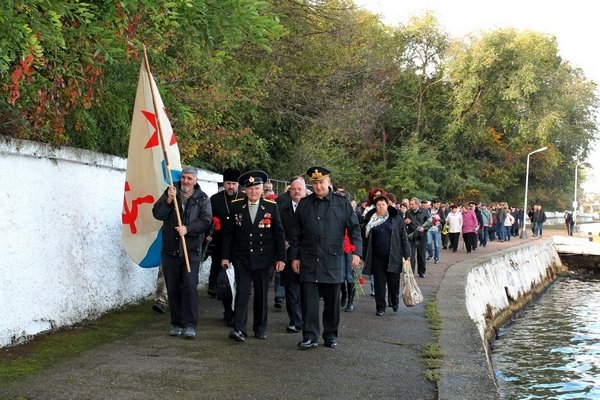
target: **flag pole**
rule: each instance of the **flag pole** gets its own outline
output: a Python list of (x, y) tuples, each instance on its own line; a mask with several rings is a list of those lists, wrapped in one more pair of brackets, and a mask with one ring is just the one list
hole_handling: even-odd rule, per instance
[[(143, 45), (144, 61), (145, 68), (148, 75), (151, 91), (152, 101), (156, 117), (159, 141), (160, 142), (162, 151), (170, 186), (174, 186), (172, 175), (169, 163), (168, 156), (165, 146), (165, 142), (161, 125), (161, 118), (159, 118), (159, 112), (153, 87), (153, 78), (151, 73), (145, 45)], [(189, 274), (191, 272), (185, 237), (182, 235), (182, 247), (186, 264), (186, 269)], [(178, 226), (179, 227), (183, 226), (177, 200), (177, 196), (175, 196), (173, 200)]]

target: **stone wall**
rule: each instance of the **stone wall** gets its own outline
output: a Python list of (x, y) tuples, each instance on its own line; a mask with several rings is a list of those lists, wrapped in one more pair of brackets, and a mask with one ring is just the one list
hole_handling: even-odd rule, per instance
[[(147, 297), (154, 291), (157, 269), (141, 269), (130, 260), (121, 248), (121, 216), (126, 163), (125, 159), (67, 147), (54, 147), (35, 142), (8, 139), (0, 136), (0, 185), (3, 189), (0, 200), (3, 216), (0, 220), (0, 241), (2, 248), (0, 255), (0, 347), (21, 342), (40, 332), (74, 324)], [(223, 176), (207, 171), (201, 171), (199, 177), (202, 189), (210, 195), (217, 191), (217, 184)], [(206, 268), (202, 268), (200, 280), (206, 281)]]
[[(533, 293), (538, 293), (551, 284), (563, 267), (552, 240), (544, 240), (529, 243), (487, 256), (477, 257), (454, 265), (448, 269), (437, 294), (442, 329), (440, 337), (440, 344), (442, 355), (442, 364), (438, 383), (439, 399), (460, 399), (464, 398), (495, 399), (499, 396), (491, 362), (489, 341), (493, 339), (495, 327), (502, 323), (506, 318), (529, 302)], [(468, 397), (476, 393), (477, 397)]]

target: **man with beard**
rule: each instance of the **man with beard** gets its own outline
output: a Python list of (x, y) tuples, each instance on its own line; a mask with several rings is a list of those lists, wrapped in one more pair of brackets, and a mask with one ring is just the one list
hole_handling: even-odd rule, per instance
[[(198, 318), (198, 293), (197, 289), (201, 249), (204, 237), (212, 222), (212, 216), (210, 202), (207, 195), (201, 190), (197, 182), (197, 169), (193, 167), (183, 167), (180, 182), (173, 186), (169, 186), (153, 206), (153, 216), (157, 219), (163, 221), (162, 232), (162, 252), (161, 261), (168, 293), (168, 298), (172, 328), (171, 326), (170, 336), (183, 336), (188, 339), (194, 339), (196, 335), (195, 330)], [(183, 244), (184, 239), (187, 250), (190, 272), (188, 272)], [(180, 219), (178, 222), (175, 206), (176, 195)]]
[[(210, 200), (213, 214), (213, 217), (218, 218), (221, 227), (230, 219), (231, 202), (239, 198), (246, 198), (245, 194), (239, 191), (238, 179), (240, 175), (240, 171), (235, 168), (228, 168), (223, 171), (223, 190), (211, 196)], [(211, 266), (208, 283), (208, 294), (212, 297), (216, 297), (216, 289), (217, 277), (221, 269), (221, 258), (223, 242), (223, 230), (217, 231), (215, 230), (209, 239), (209, 251), (212, 257)], [(223, 300), (224, 312), (224, 318), (227, 324), (233, 326), (233, 321), (234, 311), (232, 311), (231, 302), (228, 298)]]

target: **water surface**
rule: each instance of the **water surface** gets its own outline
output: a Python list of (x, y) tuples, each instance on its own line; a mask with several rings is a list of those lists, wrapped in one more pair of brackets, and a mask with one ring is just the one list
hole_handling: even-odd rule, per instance
[(504, 327), (496, 340), (492, 358), (496, 377), (502, 399), (600, 399), (600, 279), (587, 280), (560, 278), (537, 300), (516, 317), (511, 325)]

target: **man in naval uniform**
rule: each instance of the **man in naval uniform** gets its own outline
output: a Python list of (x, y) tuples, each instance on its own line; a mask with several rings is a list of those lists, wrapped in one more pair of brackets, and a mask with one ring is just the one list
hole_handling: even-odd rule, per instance
[(331, 187), (330, 171), (322, 167), (310, 167), (306, 172), (313, 186), (313, 193), (301, 201), (296, 208), (295, 223), (291, 238), (291, 261), (294, 272), (299, 273), (302, 290), (302, 310), (303, 324), (302, 328), (303, 340), (297, 344), (300, 349), (317, 348), (320, 331), (319, 314), (319, 292), (323, 297), (323, 336), (325, 346), (333, 349), (337, 347), (338, 328), (340, 317), (340, 286), (344, 279), (344, 259), (343, 244), (346, 231), (355, 249), (352, 255), (351, 264), (353, 268), (360, 266), (362, 250), (362, 241), (358, 219), (348, 199), (343, 195), (335, 193)]
[(267, 339), (266, 329), (267, 325), (269, 277), (272, 267), (278, 272), (283, 270), (286, 258), (285, 235), (276, 203), (262, 198), (263, 185), (267, 180), (267, 174), (262, 171), (250, 171), (240, 176), (238, 180), (239, 184), (245, 187), (247, 198), (243, 198), (232, 201), (230, 218), (224, 224), (222, 256), (221, 266), (226, 269), (233, 262), (235, 273), (236, 289), (234, 327), (228, 337), (238, 342), (243, 342), (248, 335), (246, 329), (248, 317), (248, 310), (251, 282), (253, 286), (254, 299), (253, 304), (253, 328), (255, 339)]

